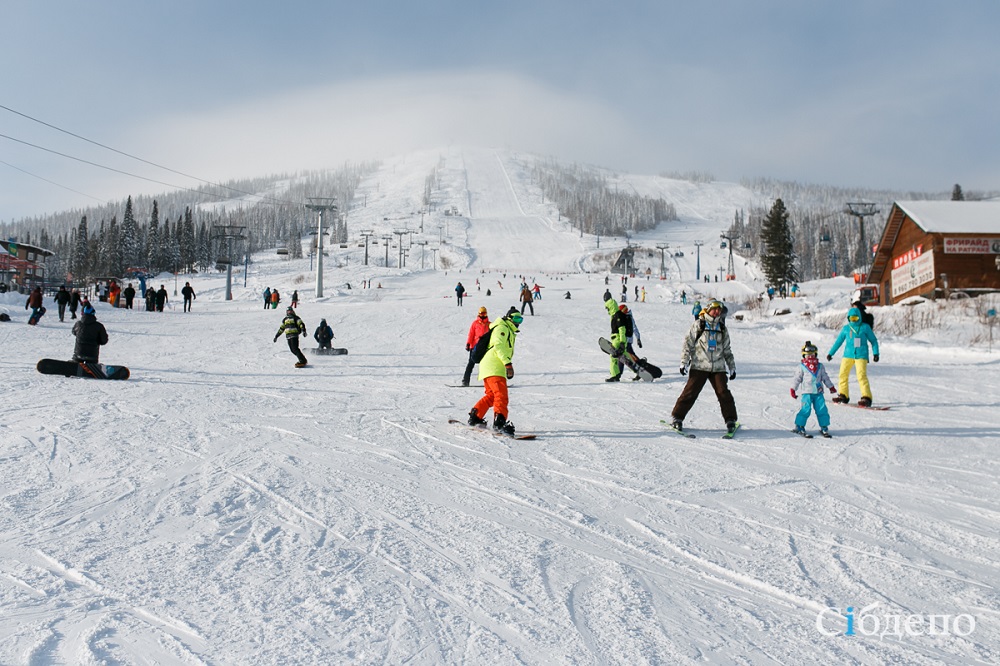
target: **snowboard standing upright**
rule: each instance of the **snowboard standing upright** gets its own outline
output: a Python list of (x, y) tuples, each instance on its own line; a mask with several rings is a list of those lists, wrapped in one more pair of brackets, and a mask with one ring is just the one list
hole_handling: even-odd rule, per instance
[[(650, 382), (662, 376), (662, 370), (658, 367), (649, 363), (645, 359), (629, 354), (627, 351), (620, 357), (625, 366), (640, 376), (643, 381)], [(601, 350), (610, 355), (615, 352), (615, 348), (610, 341), (603, 337), (600, 337), (598, 342)]]

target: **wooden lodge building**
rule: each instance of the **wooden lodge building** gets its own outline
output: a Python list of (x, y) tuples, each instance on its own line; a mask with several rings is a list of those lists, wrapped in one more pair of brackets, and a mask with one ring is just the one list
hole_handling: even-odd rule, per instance
[(891, 305), (911, 296), (942, 297), (948, 292), (963, 292), (971, 296), (992, 291), (1000, 291), (1000, 201), (898, 201), (893, 203), (878, 245), (867, 282), (878, 285), (881, 305)]

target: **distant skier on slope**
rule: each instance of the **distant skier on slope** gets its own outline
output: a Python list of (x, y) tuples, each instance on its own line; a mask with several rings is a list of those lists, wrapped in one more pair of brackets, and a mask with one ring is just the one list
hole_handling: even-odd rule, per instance
[(849, 402), (849, 388), (850, 370), (854, 368), (862, 397), (857, 401), (860, 407), (870, 407), (872, 403), (872, 395), (867, 373), (869, 343), (872, 348), (872, 360), (877, 363), (880, 359), (878, 341), (869, 325), (861, 321), (861, 311), (853, 306), (847, 313), (847, 321), (827, 355), (827, 360), (832, 362), (834, 353), (844, 344), (844, 350), (840, 368), (838, 385), (839, 395), (832, 401), (845, 404)]
[(514, 376), (512, 361), (516, 336), (519, 331), (518, 327), (523, 321), (523, 316), (513, 307), (504, 317), (493, 322), (490, 327), (490, 348), (480, 363), (479, 377), (484, 383), (485, 394), (469, 412), (469, 425), (486, 425), (485, 416), (491, 407), (494, 411), (494, 419), (493, 428), (513, 436), (515, 432), (514, 425), (509, 421), (507, 380)]

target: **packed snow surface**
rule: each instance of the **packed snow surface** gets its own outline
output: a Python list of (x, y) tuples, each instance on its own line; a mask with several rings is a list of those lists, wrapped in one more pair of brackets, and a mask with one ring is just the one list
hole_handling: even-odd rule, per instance
[[(309, 259), (287, 261), (270, 252), (233, 277), (233, 300), (226, 300), (224, 276), (182, 275), (199, 293), (191, 313), (182, 313), (173, 276), (160, 276), (172, 297), (164, 314), (97, 306), (111, 337), (101, 360), (131, 367), (127, 383), (44, 376), (34, 370), (38, 358), (69, 358), (74, 340), (52, 305), (38, 326), (27, 327), (23, 296), (0, 296), (13, 321), (0, 324), (4, 397), (0, 414), (0, 664), (629, 664), (987, 664), (1000, 660), (1000, 462), (1000, 356), (982, 343), (957, 345), (947, 334), (920, 340), (880, 333), (881, 361), (869, 367), (875, 402), (892, 408), (881, 412), (831, 405), (833, 439), (803, 439), (788, 432), (799, 403), (787, 391), (807, 338), (826, 353), (838, 330), (816, 324), (821, 313), (844, 313), (852, 286), (844, 278), (803, 284), (803, 295), (728, 320), (737, 366), (732, 387), (743, 428), (728, 442), (714, 393), (706, 388), (684, 424), (698, 438), (684, 439), (663, 428), (685, 379), (678, 374), (681, 340), (693, 321), (687, 297), (741, 300), (763, 290), (753, 267), (740, 264), (733, 284), (695, 280), (694, 227), (705, 226), (701, 269), (714, 272), (724, 255), (712, 242), (725, 227), (745, 191), (726, 185), (658, 234), (685, 254), (669, 258), (668, 278), (637, 276), (626, 285), (647, 358), (665, 370), (657, 382), (604, 383), (610, 370), (596, 339), (610, 333), (602, 292), (621, 296), (621, 277), (591, 270), (595, 245), (550, 212), (509, 154), (454, 150), (441, 177), (463, 215), (425, 233), (449, 235), (450, 270), (421, 268), (415, 247), (405, 269), (362, 264), (363, 248), (333, 249), (325, 265), (325, 294), (318, 298)], [(465, 417), (483, 389), (459, 387), (467, 330), (480, 304), (495, 318), (515, 304), (521, 279), (544, 287), (516, 342), (509, 418), (535, 441), (517, 441), (447, 423)], [(367, 223), (414, 212), (433, 155), (387, 164), (368, 183)], [(325, 317), (348, 356), (318, 356), (304, 343), (310, 366), (298, 370), (283, 339), (271, 343), (294, 288), (310, 334)], [(264, 287), (281, 289), (280, 308), (263, 309)], [(460, 279), (470, 294), (458, 308), (454, 288)], [(646, 302), (634, 302), (635, 286), (646, 290)]]

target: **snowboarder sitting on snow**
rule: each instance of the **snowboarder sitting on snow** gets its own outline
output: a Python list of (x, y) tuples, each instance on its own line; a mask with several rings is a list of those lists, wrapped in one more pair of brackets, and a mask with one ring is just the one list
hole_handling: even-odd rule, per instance
[(850, 370), (854, 367), (862, 397), (857, 401), (860, 407), (870, 407), (872, 403), (872, 394), (867, 376), (868, 348), (871, 343), (873, 355), (872, 360), (877, 363), (879, 359), (879, 348), (877, 339), (869, 325), (861, 321), (861, 311), (853, 306), (848, 312), (846, 324), (841, 331), (827, 355), (827, 360), (832, 361), (834, 355), (843, 343), (844, 350), (840, 368), (838, 385), (839, 395), (832, 401), (845, 404), (849, 402), (849, 386)]
[(294, 312), (293, 308), (288, 307), (284, 318), (272, 342), (276, 342), (279, 336), (284, 333), (286, 337), (286, 341), (290, 350), (298, 359), (295, 368), (303, 367), (307, 365), (307, 359), (301, 351), (299, 347), (299, 335), (303, 336), (307, 335), (307, 328), (302, 319)]
[(477, 317), (470, 326), (465, 347), (469, 353), (469, 357), (462, 381), (462, 386), (469, 386), (471, 378), (471, 373), (476, 363), (473, 354), (473, 352), (480, 338), (489, 333), (490, 327), (490, 322), (488, 316), (488, 312), (486, 307), (480, 307), (478, 313)]
[(679, 372), (690, 376), (672, 410), (672, 428), (683, 431), (683, 420), (694, 404), (706, 382), (711, 382), (716, 393), (728, 432), (735, 432), (737, 425), (737, 412), (734, 399), (728, 387), (726, 369), (728, 365), (728, 381), (736, 378), (735, 360), (731, 348), (730, 337), (722, 319), (724, 307), (720, 301), (712, 300), (689, 330), (684, 342)]
[(314, 338), (318, 343), (320, 349), (330, 349), (332, 346), (331, 340), (335, 337), (331, 327), (327, 323), (327, 321), (323, 318), (314, 333)]
[(494, 411), (493, 428), (512, 436), (515, 431), (514, 425), (508, 421), (508, 401), (507, 380), (514, 376), (512, 362), (515, 341), (519, 326), (523, 321), (523, 316), (513, 306), (504, 317), (493, 322), (490, 327), (490, 347), (480, 363), (479, 378), (484, 382), (485, 394), (469, 412), (469, 424), (474, 426), (487, 424), (484, 418), (491, 406)]
[(99, 363), (100, 346), (107, 344), (109, 339), (106, 329), (96, 318), (96, 311), (89, 301), (85, 300), (82, 303), (82, 309), (81, 318), (73, 325), (72, 333), (76, 338), (73, 356), (73, 361)]
[(796, 371), (790, 391), (791, 398), (801, 400), (801, 407), (795, 418), (795, 428), (793, 432), (800, 434), (805, 434), (804, 428), (811, 413), (815, 410), (821, 433), (826, 437), (830, 436), (828, 430), (830, 419), (823, 392), (824, 385), (833, 393), (837, 391), (824, 366), (818, 359), (818, 348), (807, 340), (801, 351), (802, 355), (802, 360)]

